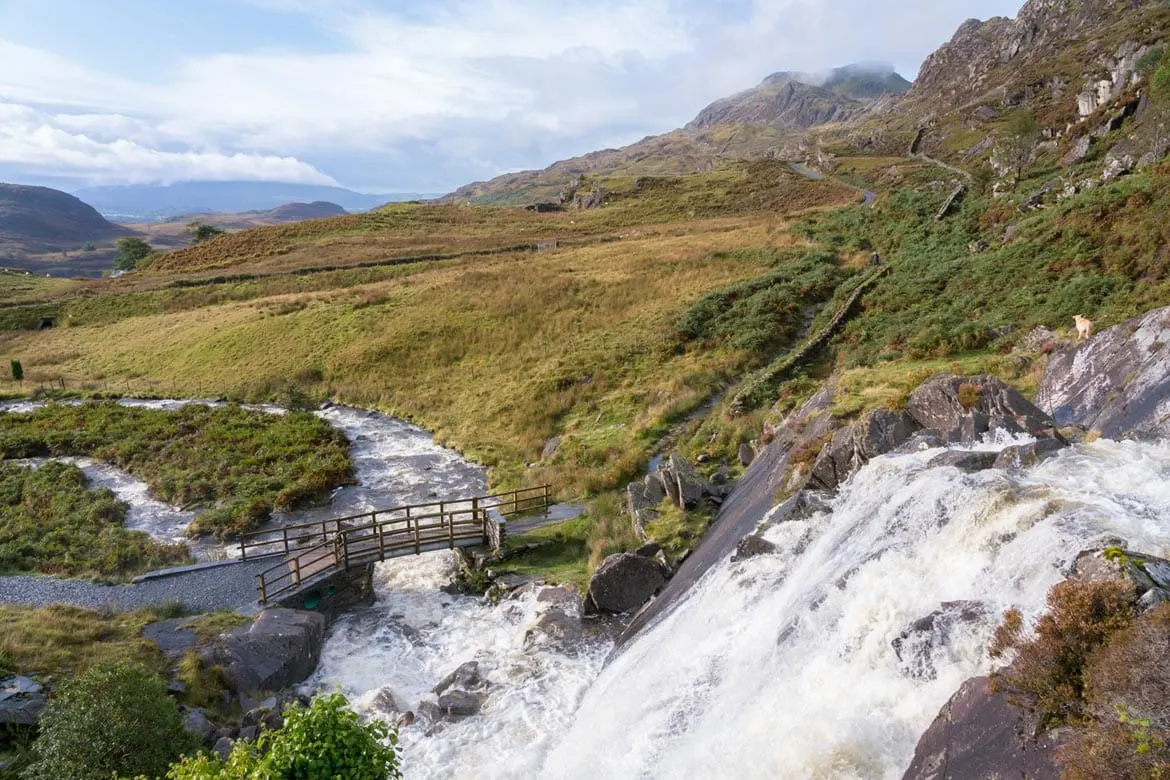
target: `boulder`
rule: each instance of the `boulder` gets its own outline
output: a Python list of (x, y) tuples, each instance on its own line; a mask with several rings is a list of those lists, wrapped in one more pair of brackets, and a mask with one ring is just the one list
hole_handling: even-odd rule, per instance
[(1031, 780), (1059, 780), (1062, 772), (1056, 754), (1066, 733), (1062, 731), (1044, 732), (1034, 739), (1028, 736), (1037, 733), (1036, 725), (1026, 713), (1011, 703), (1003, 693), (990, 693), (987, 677), (976, 677), (966, 681), (945, 705), (919, 741), (911, 764), (902, 780), (955, 780), (1003, 778), (1027, 778)]
[(223, 666), (234, 688), (239, 692), (283, 690), (307, 679), (316, 668), (325, 634), (325, 618), (321, 613), (287, 609), (267, 609), (249, 625), (222, 636), (199, 652), (205, 664)]
[(204, 743), (212, 744), (217, 730), (216, 726), (207, 718), (203, 711), (193, 708), (183, 707), (184, 718), (183, 723), (184, 729)]
[(559, 435), (548, 440), (543, 447), (541, 455), (541, 458), (545, 460), (552, 458), (556, 453), (561, 443), (561, 438)]
[(904, 443), (893, 451), (897, 454), (909, 454), (937, 448), (945, 447), (948, 443), (936, 429), (925, 429), (917, 432)]
[(679, 500), (678, 507), (685, 510), (694, 508), (704, 496), (710, 492), (706, 484), (696, 473), (687, 459), (676, 453), (669, 457), (669, 468), (677, 485)]
[(231, 738), (225, 736), (219, 738), (214, 744), (213, 750), (216, 757), (222, 761), (227, 761), (232, 751), (233, 741)]
[(589, 611), (619, 614), (637, 609), (652, 597), (666, 582), (666, 574), (658, 562), (630, 553), (619, 553), (606, 558), (591, 579), (585, 605)]
[(560, 609), (549, 609), (532, 622), (525, 630), (523, 643), (526, 650), (542, 644), (550, 644), (565, 649), (570, 649), (582, 638), (583, 630), (580, 619), (571, 616)]
[(651, 474), (641, 481), (632, 483), (627, 488), (627, 508), (630, 514), (635, 533), (639, 539), (646, 539), (645, 527), (658, 518), (657, 508), (666, 497), (666, 491), (663, 482), (657, 474)]
[(653, 559), (657, 557), (659, 553), (663, 551), (662, 546), (656, 542), (651, 541), (643, 545), (633, 552), (635, 554), (642, 557)]
[(732, 562), (736, 562), (757, 556), (774, 554), (778, 551), (775, 544), (756, 534), (751, 534), (740, 540), (732, 557)]
[(996, 461), (998, 456), (996, 452), (947, 451), (931, 459), (928, 463), (926, 468), (953, 467), (965, 472), (976, 472), (992, 468)]
[(829, 444), (822, 448), (813, 467), (810, 482), (814, 486), (825, 489), (835, 489), (850, 475), (876, 456), (894, 451), (908, 440), (920, 426), (907, 413), (879, 410), (870, 413), (850, 426), (839, 430), (834, 434)]
[(1086, 134), (1077, 137), (1072, 141), (1066, 154), (1060, 161), (1060, 165), (1065, 167), (1076, 164), (1082, 161), (1087, 157), (1091, 147), (1092, 139), (1090, 135)]
[(1036, 405), (1062, 425), (1077, 424), (1108, 438), (1170, 436), (1170, 325), (1169, 307), (1152, 311), (1143, 316), (1105, 330), (1085, 341), (1052, 351), (1036, 394)]
[(745, 443), (741, 443), (739, 446), (737, 456), (740, 463), (744, 468), (749, 467), (755, 458), (755, 452), (749, 444)]
[(462, 664), (440, 681), (433, 689), (433, 693), (440, 695), (453, 686), (466, 690), (475, 690), (486, 686), (486, 681), (479, 675), (479, 663), (475, 661), (470, 661)]
[(454, 690), (439, 697), (438, 702), (438, 707), (443, 716), (450, 718), (459, 718), (477, 715), (483, 705), (480, 697), (468, 692), (459, 690)]
[(1170, 561), (1124, 549), (1119, 545), (1082, 551), (1074, 561), (1069, 579), (1084, 582), (1094, 582), (1114, 580), (1131, 582), (1139, 595), (1142, 607), (1148, 609), (1170, 599)]
[(33, 679), (18, 675), (13, 675), (0, 678), (0, 726), (12, 725), (23, 726), (31, 726), (36, 724), (47, 701), (43, 686)]
[(1016, 348), (1021, 351), (1031, 353), (1039, 353), (1046, 349), (1051, 348), (1057, 339), (1057, 334), (1050, 329), (1043, 326), (1038, 326), (1030, 331), (1017, 343)]
[(536, 597), (537, 602), (544, 603), (560, 604), (569, 603), (578, 603), (580, 598), (575, 586), (571, 585), (563, 585), (565, 586), (544, 587), (539, 590)]
[(1067, 446), (1058, 440), (1045, 438), (1029, 444), (1010, 446), (1002, 450), (996, 458), (993, 467), (1002, 469), (1013, 468), (1031, 468)]
[(984, 603), (975, 601), (942, 602), (939, 609), (910, 623), (891, 643), (904, 674), (912, 678), (922, 680), (932, 680), (937, 678), (935, 659), (939, 652), (948, 647), (957, 627), (980, 622), (990, 617), (990, 611)]
[(377, 710), (384, 713), (397, 713), (402, 711), (402, 708), (394, 695), (393, 690), (388, 686), (384, 686), (377, 693), (372, 703)]
[(990, 419), (1012, 420), (1019, 429), (1035, 436), (1051, 436), (1057, 425), (1051, 417), (1025, 398), (1017, 391), (994, 376), (961, 377), (945, 375), (926, 381), (910, 395), (907, 405), (907, 412), (921, 427), (938, 429), (950, 442), (962, 441), (969, 444), (990, 430)]

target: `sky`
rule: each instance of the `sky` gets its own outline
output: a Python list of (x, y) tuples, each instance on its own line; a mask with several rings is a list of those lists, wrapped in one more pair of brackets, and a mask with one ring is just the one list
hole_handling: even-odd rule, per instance
[(970, 17), (1014, 16), (1022, 0), (281, 0), (0, 0), (0, 180), (62, 187), (204, 180), (256, 180), (338, 185), (361, 191), (442, 193), (466, 183), (604, 148), (617, 147), (682, 126), (711, 101), (750, 87), (777, 70), (816, 72), (857, 61), (889, 62), (911, 80), (924, 59)]

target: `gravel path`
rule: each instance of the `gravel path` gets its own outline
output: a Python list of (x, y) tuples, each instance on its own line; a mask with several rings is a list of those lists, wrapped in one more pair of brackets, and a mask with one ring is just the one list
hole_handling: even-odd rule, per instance
[(127, 610), (179, 601), (190, 611), (199, 612), (227, 609), (248, 613), (258, 610), (256, 574), (273, 565), (273, 561), (255, 561), (200, 570), (130, 585), (104, 585), (82, 580), (23, 575), (0, 577), (0, 603), (17, 605), (38, 606), (63, 603), (96, 610), (109, 607), (121, 610)]

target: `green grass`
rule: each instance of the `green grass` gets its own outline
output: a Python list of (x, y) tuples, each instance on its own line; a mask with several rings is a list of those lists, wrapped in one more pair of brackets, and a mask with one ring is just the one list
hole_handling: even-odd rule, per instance
[(677, 507), (667, 499), (658, 508), (658, 518), (646, 526), (647, 538), (656, 542), (663, 547), (670, 562), (675, 564), (698, 544), (708, 527), (714, 511), (712, 507), (704, 504), (694, 509), (685, 511)]
[(165, 658), (154, 643), (141, 638), (143, 626), (160, 618), (159, 612), (151, 610), (128, 612), (94, 612), (63, 604), (40, 608), (0, 606), (0, 622), (5, 628), (0, 634), (0, 664), (12, 672), (33, 676), (39, 679), (57, 679), (79, 673), (95, 665), (121, 660), (137, 661), (156, 671), (162, 672), (166, 667)]
[(145, 481), (153, 495), (174, 505), (203, 507), (188, 533), (214, 533), (225, 536), (256, 528), (276, 509), (285, 510), (327, 502), (331, 489), (352, 479), (346, 438), (313, 414), (293, 412), (280, 417), (231, 405), (217, 408), (191, 404), (174, 411), (125, 407), (111, 401), (76, 405), (52, 405), (28, 414), (0, 413), (0, 454), (7, 458), (51, 456), (89, 456), (115, 465)]
[(24, 572), (109, 578), (121, 578), (148, 570), (191, 561), (185, 545), (159, 544), (144, 532), (127, 530), (123, 526), (128, 506), (107, 489), (90, 490), (85, 474), (73, 464), (50, 462), (35, 470), (10, 463), (0, 463), (0, 573)]

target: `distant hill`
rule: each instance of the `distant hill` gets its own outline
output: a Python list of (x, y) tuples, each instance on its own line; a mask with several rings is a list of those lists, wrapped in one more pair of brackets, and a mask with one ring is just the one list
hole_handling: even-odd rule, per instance
[(279, 223), (294, 222), (303, 220), (346, 215), (348, 211), (339, 205), (334, 203), (323, 201), (317, 201), (309, 203), (287, 203), (272, 209), (256, 213), (257, 217), (271, 223)]
[(430, 194), (408, 193), (369, 195), (337, 187), (267, 182), (183, 182), (167, 185), (128, 185), (85, 188), (74, 193), (107, 217), (136, 221), (159, 219), (181, 215), (215, 213), (238, 213), (269, 210), (291, 203), (331, 202), (353, 212), (366, 211), (388, 202), (427, 198)]
[(0, 183), (0, 249), (29, 254), (76, 251), (88, 243), (106, 242), (121, 236), (131, 235), (132, 231), (109, 222), (91, 206), (74, 196), (51, 188)]
[(638, 176), (682, 175), (706, 170), (721, 159), (747, 159), (759, 157), (802, 158), (804, 134), (809, 129), (842, 122), (861, 116), (882, 98), (901, 98), (911, 84), (886, 64), (854, 64), (819, 74), (783, 72), (771, 75), (758, 86), (708, 105), (684, 128), (649, 137), (620, 149), (606, 149), (556, 163), (543, 170), (506, 174), (486, 182), (471, 183), (442, 198), (446, 202), (471, 201), (492, 204), (523, 204), (555, 199), (576, 177), (607, 174)]

